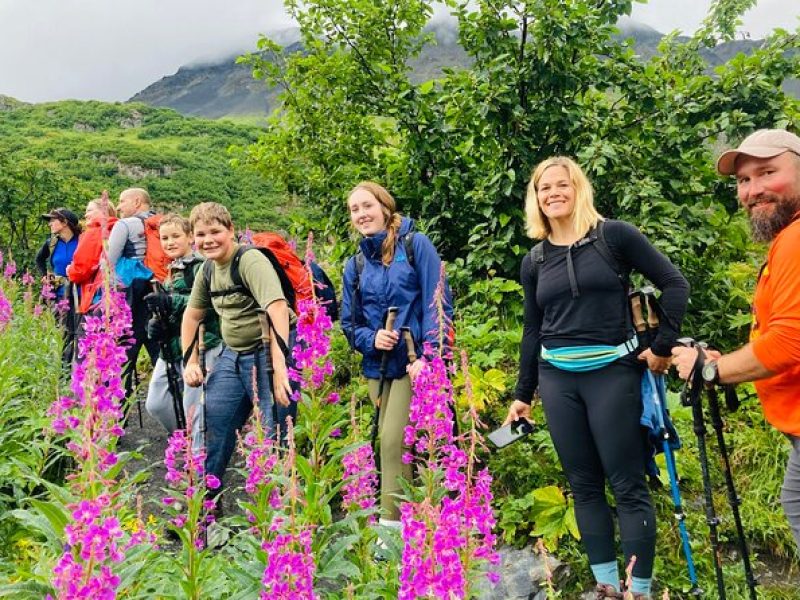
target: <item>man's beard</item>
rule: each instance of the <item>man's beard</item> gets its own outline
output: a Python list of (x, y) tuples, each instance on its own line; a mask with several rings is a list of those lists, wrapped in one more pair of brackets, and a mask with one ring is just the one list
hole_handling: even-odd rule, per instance
[(757, 242), (768, 242), (772, 240), (787, 226), (792, 222), (800, 210), (800, 195), (782, 198), (771, 195), (767, 198), (773, 201), (773, 210), (761, 210), (754, 212), (750, 211), (750, 222), (753, 239)]

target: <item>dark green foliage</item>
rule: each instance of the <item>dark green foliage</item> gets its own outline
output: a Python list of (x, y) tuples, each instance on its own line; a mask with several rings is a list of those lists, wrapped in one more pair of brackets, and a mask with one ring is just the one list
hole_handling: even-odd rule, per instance
[(108, 188), (113, 201), (125, 187), (140, 186), (149, 190), (157, 208), (188, 213), (191, 207), (204, 200), (217, 200), (229, 207), (237, 224), (255, 229), (282, 228), (289, 226), (288, 216), (272, 186), (250, 168), (233, 166), (229, 148), (254, 143), (258, 136), (259, 129), (226, 121), (213, 121), (184, 117), (173, 111), (134, 104), (66, 101), (36, 105), (14, 105), (13, 109), (0, 113), (0, 247), (11, 249), (18, 260), (27, 261), (47, 234), (47, 226), (37, 216), (55, 206), (68, 206), (81, 216), (86, 203)]

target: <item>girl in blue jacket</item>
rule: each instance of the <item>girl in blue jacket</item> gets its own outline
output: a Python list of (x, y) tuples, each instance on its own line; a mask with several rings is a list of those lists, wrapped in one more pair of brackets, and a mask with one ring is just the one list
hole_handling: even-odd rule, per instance
[[(439, 348), (439, 320), (433, 297), (440, 278), (441, 260), (428, 237), (413, 230), (413, 221), (397, 212), (394, 199), (385, 188), (374, 182), (361, 182), (350, 192), (347, 202), (352, 225), (363, 236), (357, 255), (349, 259), (345, 267), (342, 312), (342, 328), (352, 347), (362, 354), (362, 370), (368, 381), (371, 400), (380, 408), (378, 428), (380, 444), (381, 486), (381, 524), (399, 526), (399, 504), (396, 497), (402, 490), (397, 478), (411, 479), (411, 467), (402, 463), (404, 427), (408, 424), (412, 382), (424, 365), (423, 346), (426, 341), (434, 348)], [(402, 326), (410, 328), (418, 359), (409, 364), (406, 342), (399, 333)], [(393, 330), (384, 329), (388, 307), (398, 307)], [(388, 358), (380, 398), (381, 360), (385, 352)], [(451, 316), (450, 292), (445, 285), (447, 318)]]

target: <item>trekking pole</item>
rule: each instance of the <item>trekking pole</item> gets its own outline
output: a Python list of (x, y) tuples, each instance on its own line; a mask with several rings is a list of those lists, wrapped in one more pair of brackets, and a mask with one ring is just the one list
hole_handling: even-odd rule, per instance
[(199, 365), (201, 370), (202, 378), (200, 401), (200, 407), (202, 423), (201, 424), (202, 442), (203, 454), (206, 455), (207, 451), (207, 437), (206, 414), (206, 384), (207, 374), (206, 351), (206, 347), (204, 339), (205, 331), (205, 324), (201, 321), (198, 326), (198, 349)]
[(270, 318), (265, 308), (258, 307), (256, 311), (258, 315), (261, 331), (261, 338), (262, 346), (265, 356), (265, 366), (267, 375), (269, 390), (271, 395), (272, 405), (271, 409), (273, 418), (273, 425), (277, 428), (276, 433), (276, 439), (280, 440), (280, 424), (277, 423), (277, 409), (274, 391), (274, 383), (273, 379), (274, 369), (271, 356), (270, 345)]
[(723, 425), (716, 387), (712, 384), (706, 387), (706, 391), (709, 401), (709, 409), (712, 426), (715, 432), (717, 441), (722, 458), (728, 502), (731, 508), (736, 529), (746, 579), (751, 600), (756, 600), (757, 596), (755, 588), (758, 584), (752, 570), (749, 551), (742, 522), (739, 508), (741, 501), (736, 491), (731, 469), (727, 445), (724, 439)]
[[(199, 410), (201, 411), (201, 419), (202, 451), (204, 459), (204, 472), (205, 470), (205, 460), (207, 456), (206, 396), (207, 380), (206, 347), (204, 339), (205, 331), (205, 325), (202, 320), (198, 325), (197, 336), (198, 334), (198, 354), (199, 364), (202, 376), (201, 390)], [(208, 547), (208, 526), (202, 529), (202, 537), (205, 547)], [(222, 500), (221, 496), (215, 496), (215, 509), (218, 502), (221, 507)], [(194, 439), (194, 432), (192, 432), (191, 440), (192, 446)], [(206, 489), (206, 498), (210, 492)]]
[(713, 492), (711, 483), (705, 437), (706, 431), (702, 408), (701, 397), (703, 383), (701, 371), (705, 356), (702, 346), (691, 338), (685, 337), (677, 340), (678, 344), (688, 347), (697, 349), (698, 355), (693, 369), (681, 395), (682, 403), (686, 406), (690, 406), (692, 410), (694, 435), (696, 435), (703, 483), (706, 520), (709, 527), (710, 537), (714, 555), (714, 565), (717, 588), (720, 600), (726, 600), (726, 595), (721, 560), (722, 548), (718, 534), (718, 527), (720, 522), (716, 515), (713, 500)]
[[(383, 390), (385, 385), (389, 354), (389, 351), (382, 351), (380, 367), (380, 378), (376, 402), (371, 425), (371, 432), (370, 436), (376, 470), (378, 477), (378, 488), (380, 488), (381, 469), (380, 456), (377, 450), (377, 443), (379, 431), (380, 410), (381, 406)], [(390, 306), (387, 311), (384, 328), (389, 331), (393, 330), (398, 310), (396, 306)]]
[[(179, 376), (170, 352), (169, 343), (162, 337), (158, 342), (161, 355), (165, 363), (168, 390), (172, 398), (173, 409), (176, 421), (177, 430), (186, 430), (186, 417), (183, 405), (183, 389), (180, 383)], [(160, 306), (155, 312), (154, 316), (162, 323), (162, 326), (165, 330), (170, 317)], [(167, 292), (157, 280), (153, 279), (151, 282), (154, 294), (166, 294)]]
[(409, 364), (414, 363), (418, 358), (416, 354), (414, 341), (409, 327), (401, 327), (401, 333), (403, 338), (406, 343), (407, 351), (407, 356)]
[[(670, 430), (667, 426), (668, 418), (664, 377), (660, 375), (655, 375), (647, 368), (645, 374), (650, 384), (661, 442), (670, 482), (671, 496), (673, 503), (675, 520), (677, 521), (691, 587), (689, 595), (700, 596), (703, 592), (698, 583), (689, 536), (685, 521), (686, 516), (684, 512)], [(651, 288), (645, 288), (631, 295), (631, 307), (635, 329), (640, 340), (647, 339), (649, 345), (655, 337), (655, 333), (660, 324), (655, 306), (656, 300)], [(645, 322), (642, 312), (643, 303), (647, 305), (647, 321)]]

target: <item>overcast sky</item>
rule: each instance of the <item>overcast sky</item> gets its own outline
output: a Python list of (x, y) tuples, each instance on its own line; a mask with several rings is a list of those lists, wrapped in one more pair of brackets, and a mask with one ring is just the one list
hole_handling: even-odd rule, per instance
[[(65, 99), (125, 100), (148, 85), (188, 63), (216, 58), (254, 46), (258, 33), (291, 27), (280, 0), (78, 0), (0, 0), (0, 93), (31, 102)], [(676, 29), (691, 32), (703, 17), (711, 0), (652, 0), (646, 5), (634, 4), (633, 18), (664, 32)], [(796, 28), (800, 14), (800, 0), (760, 0), (757, 8), (746, 14), (743, 29), (757, 39), (775, 27)]]

